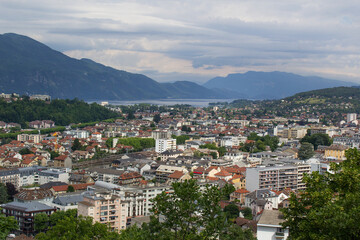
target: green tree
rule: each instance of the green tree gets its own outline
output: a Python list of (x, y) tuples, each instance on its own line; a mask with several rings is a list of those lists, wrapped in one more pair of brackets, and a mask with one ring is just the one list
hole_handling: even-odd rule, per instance
[(338, 164), (331, 162), (331, 171), (321, 175), (317, 172), (305, 176), (303, 181), (306, 183), (306, 189), (298, 194), (291, 194), (289, 208), (284, 208), (283, 211), (285, 220), (284, 227), (289, 227), (292, 240), (293, 239), (359, 239), (360, 233), (360, 200), (360, 152), (356, 149), (349, 149), (346, 153), (346, 160)]
[(73, 186), (71, 185), (69, 185), (67, 189), (67, 192), (75, 192), (75, 190)]
[(73, 152), (74, 151), (79, 150), (83, 147), (82, 146), (78, 138), (76, 138), (73, 143), (71, 148)]
[(0, 183), (0, 204), (6, 203), (8, 200), (8, 195), (6, 186), (2, 183)]
[(221, 192), (223, 196), (222, 199), (225, 200), (229, 200), (230, 198), (230, 194), (234, 192), (236, 190), (234, 186), (231, 184), (226, 184), (221, 188)]
[(127, 119), (130, 120), (136, 119), (135, 118), (135, 116), (133, 111), (130, 111), (127, 116)]
[(232, 203), (230, 204), (226, 206), (225, 205), (224, 211), (227, 215), (228, 218), (234, 218), (239, 217), (239, 211), (240, 213), (238, 206)]
[(22, 155), (28, 154), (32, 154), (34, 153), (27, 148), (24, 148), (22, 149), (18, 152)]
[[(152, 218), (149, 225), (144, 227), (151, 229), (150, 233), (155, 234), (161, 232), (154, 237), (149, 239), (215, 239), (219, 238), (223, 240), (230, 230), (232, 223), (226, 222), (226, 215), (221, 209), (219, 203), (222, 198), (223, 194), (216, 186), (206, 186), (202, 192), (195, 180), (188, 180), (182, 183), (173, 183), (173, 193), (162, 193), (158, 195), (152, 200), (154, 204), (152, 211), (155, 217)], [(159, 222), (159, 216), (165, 217), (164, 221)]]
[(18, 192), (13, 184), (8, 182), (7, 184), (6, 182), (6, 187), (8, 198), (11, 202), (13, 199), (14, 195), (18, 193)]
[(211, 155), (213, 159), (217, 159), (217, 153), (215, 152), (210, 152), (210, 156)]
[(235, 224), (233, 224), (228, 227), (225, 232), (221, 234), (220, 239), (221, 240), (254, 240), (256, 239), (250, 229), (243, 230), (243, 229)]
[(186, 135), (176, 136), (174, 135), (171, 137), (176, 139), (177, 146), (178, 145), (185, 144), (185, 141), (190, 139), (190, 137)]
[(40, 232), (44, 232), (49, 226), (49, 216), (47, 214), (43, 213), (38, 213), (40, 214), (36, 214), (34, 218), (34, 230), (39, 233)]
[(50, 157), (52, 160), (59, 156), (61, 155), (59, 153), (54, 151), (50, 151)]
[(155, 114), (153, 118), (153, 121), (157, 123), (159, 123), (161, 121), (161, 117), (160, 114)]
[(227, 151), (225, 147), (220, 147), (216, 150), (218, 150), (220, 157), (224, 156), (224, 155)]
[(91, 217), (85, 217), (81, 216), (75, 217), (66, 216), (61, 219), (52, 227), (45, 233), (40, 233), (36, 235), (36, 239), (43, 240), (63, 239), (70, 240), (79, 240), (96, 239), (101, 240), (114, 239), (119, 239), (119, 234), (115, 232), (110, 231), (108, 226), (97, 222), (93, 224), (93, 221)]
[(306, 142), (310, 143), (314, 145), (314, 148), (316, 151), (319, 145), (329, 146), (331, 145), (333, 141), (332, 140), (329, 136), (328, 134), (320, 133), (312, 134), (311, 136), (309, 133), (303, 137), (300, 141), (302, 143)]
[(299, 158), (302, 159), (307, 159), (311, 158), (314, 154), (314, 148), (312, 144), (307, 142), (303, 142), (305, 143), (302, 143), (298, 153)]
[(243, 214), (244, 218), (251, 220), (253, 219), (252, 212), (251, 208), (247, 207), (245, 207), (239, 211)]
[[(0, 240), (5, 240), (9, 233), (10, 235), (11, 231), (13, 231), (19, 228), (17, 222), (13, 216), (6, 217), (6, 216), (0, 213)], [(1, 208), (0, 211), (1, 213)]]

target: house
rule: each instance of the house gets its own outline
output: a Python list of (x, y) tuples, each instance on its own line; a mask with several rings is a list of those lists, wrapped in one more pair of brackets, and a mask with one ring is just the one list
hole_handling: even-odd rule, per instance
[(93, 183), (95, 182), (91, 176), (86, 174), (81, 174), (71, 173), (69, 179), (69, 184), (73, 184), (88, 183)]
[(137, 172), (127, 172), (122, 174), (121, 174), (119, 178), (118, 184), (121, 185), (138, 185), (142, 179), (142, 176)]
[(245, 204), (245, 196), (250, 192), (245, 189), (237, 189), (237, 190), (230, 194), (230, 201), (232, 202), (234, 201), (238, 201), (241, 205)]
[(183, 182), (183, 181), (191, 179), (191, 177), (189, 173), (185, 173), (181, 171), (176, 171), (174, 172), (168, 176), (167, 184), (171, 184), (175, 182)]
[(347, 146), (341, 145), (332, 144), (332, 145), (325, 149), (325, 152), (324, 157), (330, 159), (340, 160), (344, 160), (346, 159), (345, 155), (345, 151), (349, 148)]
[(27, 203), (32, 202), (40, 202), (47, 203), (52, 201), (54, 196), (53, 192), (50, 190), (46, 189), (42, 189), (38, 188), (39, 189), (25, 189), (14, 195), (14, 201), (17, 202)]
[(285, 221), (282, 216), (282, 213), (278, 210), (264, 210), (260, 217), (260, 218), (257, 224), (257, 238), (263, 240), (286, 240), (289, 236), (289, 228), (283, 228), (281, 224)]
[(54, 167), (66, 168), (70, 168), (71, 170), (72, 166), (72, 162), (71, 158), (67, 155), (61, 155), (57, 157), (54, 160)]

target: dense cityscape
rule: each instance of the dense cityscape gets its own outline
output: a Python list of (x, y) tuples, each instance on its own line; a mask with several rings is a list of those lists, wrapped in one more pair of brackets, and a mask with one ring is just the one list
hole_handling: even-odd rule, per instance
[(218, 0), (126, 0), (46, 1), (1, 0), (0, 8), (0, 240), (349, 240), (360, 239), (360, 59), (360, 6), (357, 1), (299, 0), (286, 1), (260, 0), (254, 1)]
[[(13, 233), (44, 239), (54, 233), (56, 224), (66, 224), (54, 221), (51, 216), (64, 212), (73, 218), (79, 216), (92, 218), (91, 224), (101, 223), (108, 227), (108, 233), (121, 233), (114, 238), (127, 239), (131, 234), (154, 224), (151, 216), (157, 216), (158, 224), (166, 226), (168, 214), (164, 209), (162, 197), (169, 201), (164, 193), (182, 198), (179, 188), (191, 187), (192, 194), (220, 194), (215, 209), (229, 224), (218, 232), (214, 231), (209, 237), (224, 239), (240, 232), (245, 239), (253, 238), (264, 239), (272, 235), (285, 239), (289, 234), (289, 228), (284, 226), (283, 209), (289, 208), (292, 194), (294, 198), (307, 188), (304, 177), (316, 172), (322, 176), (334, 171), (332, 164), (344, 162), (346, 149), (359, 147), (360, 137), (356, 113), (343, 114), (343, 119), (335, 125), (324, 125), (321, 117), (308, 112), (310, 118), (304, 118), (304, 111), (291, 118), (272, 116), (266, 113), (262, 116), (253, 117), (254, 108), (237, 108), (222, 104), (201, 108), (188, 105), (160, 106), (145, 104), (126, 106), (116, 106), (103, 102), (100, 107), (112, 112), (117, 117), (100, 121), (59, 126), (52, 120), (39, 119), (22, 124), (1, 122), (2, 136), (0, 150), (0, 172), (2, 212), (7, 218), (13, 216), (17, 223)], [(30, 101), (37, 104), (51, 101), (51, 96), (32, 96), (28, 99), (14, 95), (2, 94), (2, 101), (11, 102)], [(194, 220), (193, 225), (206, 229), (206, 223), (198, 223)], [(188, 239), (195, 239), (195, 234), (201, 234), (201, 230), (197, 229), (194, 236), (188, 235)], [(181, 229), (181, 225), (174, 220), (174, 227)], [(197, 217), (207, 218), (199, 213)], [(168, 226), (170, 232), (175, 230)]]

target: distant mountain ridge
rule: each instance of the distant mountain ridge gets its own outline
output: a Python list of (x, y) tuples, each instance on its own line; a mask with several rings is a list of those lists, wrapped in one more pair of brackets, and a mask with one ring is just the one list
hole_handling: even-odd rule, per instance
[(159, 83), (144, 75), (131, 73), (105, 66), (88, 59), (77, 60), (52, 49), (45, 45), (28, 37), (11, 33), (0, 35), (0, 91), (8, 93), (31, 94), (48, 94), (55, 98), (77, 98), (85, 100), (94, 100), (98, 99), (119, 100), (161, 99), (172, 98), (226, 98), (227, 96), (216, 91), (208, 89), (195, 83), (184, 81), (172, 83)]
[[(293, 95), (297, 93), (302, 92), (319, 89), (343, 86), (353, 86), (358, 84), (354, 83), (322, 78), (314, 76), (310, 77), (306, 77), (295, 74), (283, 72), (258, 72), (250, 71), (243, 74), (239, 73), (229, 75), (225, 77), (216, 77), (206, 82), (206, 83), (202, 85), (210, 89), (223, 88), (227, 90), (235, 91), (249, 99), (279, 99)], [(243, 96), (238, 98), (244, 98)]]
[(7, 93), (32, 94), (48, 94), (55, 98), (77, 98), (85, 100), (137, 100), (160, 99), (244, 99), (278, 99), (292, 95), (296, 93), (324, 88), (343, 86), (352, 86), (357, 84), (315, 77), (305, 77), (291, 73), (277, 72), (249, 72), (242, 74), (230, 74), (226, 77), (216, 77), (201, 85), (187, 81), (180, 81), (172, 83), (160, 83), (142, 74), (131, 73), (105, 66), (88, 59), (74, 59), (54, 50), (43, 44), (28, 37), (12, 33), (0, 34), (0, 91)]

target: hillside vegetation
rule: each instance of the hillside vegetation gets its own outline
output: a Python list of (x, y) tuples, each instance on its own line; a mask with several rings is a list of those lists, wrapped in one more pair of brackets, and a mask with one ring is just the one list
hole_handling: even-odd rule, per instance
[(8, 103), (0, 98), (0, 121), (20, 123), (24, 128), (27, 124), (25, 123), (36, 120), (53, 120), (56, 125), (64, 126), (73, 123), (78, 123), (98, 121), (111, 118), (118, 117), (117, 113), (113, 112), (106, 108), (95, 103), (89, 104), (83, 101), (77, 99), (71, 100), (64, 100), (58, 99), (54, 100), (49, 103), (39, 100), (30, 100), (25, 98), (24, 100), (15, 101)]
[(331, 119), (334, 121), (338, 121), (342, 120), (342, 114), (351, 113), (353, 112), (358, 113), (360, 112), (360, 89), (352, 87), (334, 87), (336, 88), (331, 88), (309, 91), (296, 94), (290, 97), (284, 98), (280, 100), (259, 100), (255, 101), (243, 100), (236, 100), (229, 104), (228, 107), (242, 108), (248, 112), (250, 112), (255, 116), (259, 116), (270, 115), (287, 117), (298, 116), (305, 114), (308, 115), (321, 115), (325, 118)]

